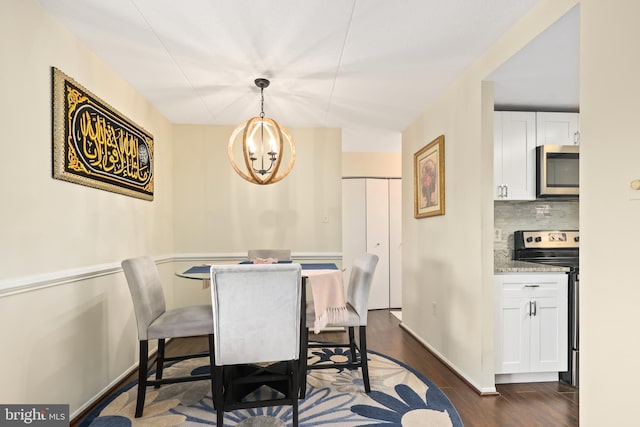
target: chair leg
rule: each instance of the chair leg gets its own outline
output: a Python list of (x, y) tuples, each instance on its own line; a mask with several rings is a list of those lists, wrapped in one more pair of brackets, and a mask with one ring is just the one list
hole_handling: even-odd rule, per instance
[(135, 418), (141, 417), (143, 412), (146, 392), (147, 369), (148, 359), (148, 341), (144, 340), (139, 342), (139, 367), (137, 399), (136, 403)]
[(214, 366), (214, 377), (215, 392), (213, 396), (214, 404), (214, 408), (216, 409), (217, 419), (216, 423), (217, 427), (223, 427), (224, 421), (224, 404), (223, 373), (223, 366)]
[(308, 348), (308, 336), (309, 332), (306, 326), (303, 330), (307, 332), (301, 337), (300, 361), (299, 384), (300, 394), (300, 399), (305, 399), (306, 395), (307, 378)]
[[(156, 358), (156, 373), (155, 377), (157, 381), (162, 380), (165, 355), (165, 339), (158, 339), (158, 346)], [(160, 384), (156, 384), (154, 388), (160, 388)]]
[(292, 417), (293, 427), (298, 427), (298, 410), (299, 384), (300, 374), (298, 368), (300, 365), (299, 361), (294, 360), (294, 361), (287, 362), (290, 364), (289, 368), (291, 373), (290, 388), (290, 396), (292, 400)]
[(215, 409), (217, 410), (216, 394), (214, 377), (215, 377), (214, 373), (215, 363), (214, 342), (214, 338), (213, 334), (209, 334), (208, 337), (209, 354), (210, 362), (211, 387), (212, 397), (212, 401)]
[(354, 327), (348, 327), (349, 344), (351, 356), (351, 363), (356, 365), (357, 361), (357, 357), (355, 339)]
[(362, 374), (364, 383), (365, 391), (368, 394), (371, 390), (369, 377), (368, 366), (368, 360), (366, 340), (366, 326), (360, 326), (359, 329), (360, 353)]

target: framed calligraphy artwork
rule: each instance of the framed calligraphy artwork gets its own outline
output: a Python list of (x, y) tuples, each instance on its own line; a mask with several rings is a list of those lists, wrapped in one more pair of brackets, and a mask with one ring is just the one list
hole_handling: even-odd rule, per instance
[(445, 205), (444, 168), (445, 164), (444, 157), (444, 135), (441, 135), (414, 154), (414, 218), (420, 218), (445, 214)]
[(57, 68), (52, 67), (53, 105), (53, 177), (58, 179), (147, 200), (153, 200), (154, 184), (154, 155), (153, 136), (129, 120)]

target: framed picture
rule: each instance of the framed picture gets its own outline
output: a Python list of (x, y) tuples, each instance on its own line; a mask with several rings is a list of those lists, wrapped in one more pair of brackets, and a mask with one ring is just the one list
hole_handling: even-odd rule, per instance
[(445, 165), (444, 156), (444, 135), (441, 135), (414, 154), (414, 214), (415, 218), (421, 218), (445, 214), (445, 194), (444, 169)]
[(53, 106), (53, 178), (151, 201), (154, 193), (154, 145), (153, 136), (131, 121), (70, 77), (52, 66)]

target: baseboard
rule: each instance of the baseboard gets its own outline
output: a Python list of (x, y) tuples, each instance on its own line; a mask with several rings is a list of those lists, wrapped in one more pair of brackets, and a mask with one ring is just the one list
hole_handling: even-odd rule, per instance
[(543, 382), (555, 382), (559, 381), (559, 372), (540, 372), (538, 373), (525, 373), (503, 374), (495, 374), (495, 380), (496, 384), (520, 383)]
[[(126, 379), (134, 373), (139, 368), (139, 363), (135, 363), (122, 374), (115, 379), (100, 391), (92, 398), (86, 402), (70, 415), (70, 425), (73, 425), (77, 421), (87, 415), (96, 405), (98, 403), (124, 385)], [(155, 357), (157, 350), (156, 346), (149, 354), (148, 361)], [(170, 338), (166, 340), (166, 344), (172, 340)]]
[(419, 336), (410, 328), (401, 322), (400, 326), (412, 336), (428, 351), (442, 363), (447, 366), (450, 370), (464, 382), (478, 394), (481, 396), (495, 396), (499, 395), (495, 387), (481, 387), (479, 386), (452, 363)]
[(122, 386), (125, 380), (137, 370), (139, 364), (135, 364), (100, 391), (92, 398), (80, 407), (70, 415), (71, 423), (72, 424), (79, 419), (85, 416), (93, 409), (95, 405)]

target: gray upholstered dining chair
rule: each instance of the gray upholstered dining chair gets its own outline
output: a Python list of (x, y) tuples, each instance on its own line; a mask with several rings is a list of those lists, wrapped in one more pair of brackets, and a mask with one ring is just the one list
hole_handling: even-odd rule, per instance
[[(348, 328), (349, 343), (309, 343), (308, 339), (303, 342), (302, 350), (305, 355), (308, 348), (345, 347), (350, 349), (350, 359), (345, 362), (319, 363), (307, 366), (307, 359), (303, 358), (301, 377), (300, 397), (304, 400), (306, 393), (306, 369), (327, 369), (332, 368), (345, 369), (361, 369), (364, 384), (365, 392), (370, 393), (370, 384), (368, 368), (366, 337), (366, 332), (368, 309), (368, 301), (373, 277), (379, 258), (376, 254), (365, 253), (354, 260), (350, 274), (347, 292), (347, 301), (348, 319), (340, 323), (331, 323), (326, 326), (335, 327), (344, 327)], [(307, 337), (309, 329), (314, 330), (315, 313), (313, 305), (309, 303), (306, 314), (306, 321)], [(355, 327), (359, 328), (358, 344), (355, 339)]]
[(274, 258), (280, 261), (291, 261), (291, 250), (287, 249), (249, 249), (248, 252), (248, 259), (251, 260), (259, 258), (265, 259), (270, 258)]
[[(235, 409), (280, 405), (292, 405), (294, 427), (298, 425), (298, 410), (300, 354), (304, 318), (302, 314), (305, 306), (300, 264), (246, 264), (242, 265), (212, 265), (211, 270), (211, 294), (213, 310), (214, 340), (215, 357), (212, 364), (212, 370), (214, 374), (212, 390), (214, 405), (217, 412), (217, 426), (223, 427), (224, 412)], [(242, 401), (242, 397), (266, 384), (281, 393), (272, 398), (260, 400)]]
[[(148, 386), (158, 387), (163, 384), (201, 380), (212, 380), (211, 373), (207, 374), (178, 377), (163, 378), (163, 370), (165, 362), (172, 362), (197, 357), (209, 356), (212, 364), (213, 350), (213, 326), (211, 305), (190, 306), (167, 310), (159, 273), (155, 263), (150, 257), (139, 257), (124, 260), (121, 264), (124, 271), (132, 298), (137, 323), (139, 346), (139, 367), (137, 399), (135, 414), (136, 418), (141, 417), (143, 413), (146, 390)], [(197, 336), (208, 335), (209, 341), (209, 352), (169, 357), (165, 357), (165, 339), (179, 337)], [(148, 340), (158, 340), (158, 347), (156, 356), (150, 365), (156, 364), (155, 380), (148, 379)]]

